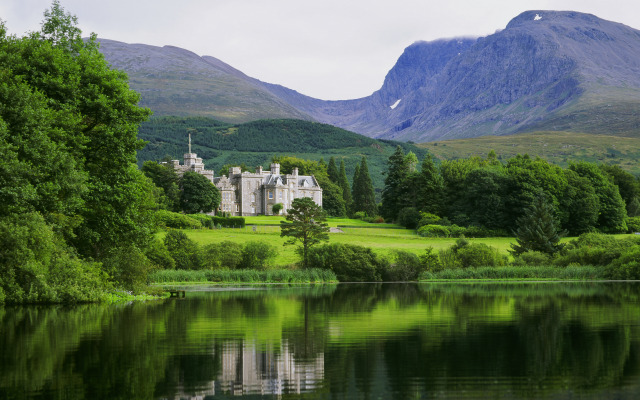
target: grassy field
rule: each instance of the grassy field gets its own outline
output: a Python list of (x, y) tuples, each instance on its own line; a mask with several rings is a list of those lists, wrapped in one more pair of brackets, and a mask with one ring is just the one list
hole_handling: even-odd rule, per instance
[[(395, 250), (402, 250), (421, 255), (429, 245), (435, 249), (448, 248), (456, 242), (457, 238), (425, 238), (418, 236), (413, 230), (401, 229), (396, 225), (390, 224), (370, 224), (358, 220), (342, 219), (329, 219), (329, 225), (340, 230), (341, 232), (330, 233), (330, 243), (356, 244), (372, 248), (377, 253), (383, 255), (390, 255)], [(217, 230), (201, 229), (184, 231), (190, 238), (200, 245), (229, 241), (240, 243), (251, 241), (258, 241), (268, 243), (276, 247), (279, 253), (274, 262), (274, 266), (288, 266), (297, 262), (299, 258), (295, 251), (296, 246), (283, 246), (286, 239), (280, 236), (279, 221), (283, 218), (277, 217), (246, 217), (247, 224), (246, 228), (225, 228)], [(471, 242), (484, 243), (497, 249), (502, 253), (508, 255), (510, 244), (515, 242), (515, 238), (507, 237), (498, 238), (468, 238)], [(572, 238), (564, 238), (566, 242)], [(350, 227), (337, 227), (346, 225)], [(629, 235), (618, 235), (622, 237)]]

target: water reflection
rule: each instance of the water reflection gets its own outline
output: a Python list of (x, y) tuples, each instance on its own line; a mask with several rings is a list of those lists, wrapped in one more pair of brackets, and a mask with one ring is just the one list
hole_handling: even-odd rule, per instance
[(374, 284), (189, 292), (186, 299), (118, 306), (87, 305), (74, 307), (0, 307), (0, 399), (44, 398), (65, 399), (156, 399), (265, 397), (270, 398), (521, 398), (638, 398), (640, 394), (640, 285), (633, 283), (547, 283), (539, 284)]

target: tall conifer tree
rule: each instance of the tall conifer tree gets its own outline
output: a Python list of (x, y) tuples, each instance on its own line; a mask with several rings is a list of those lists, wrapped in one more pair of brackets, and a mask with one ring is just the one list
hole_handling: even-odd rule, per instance
[(353, 209), (355, 212), (360, 211), (364, 211), (368, 216), (372, 217), (377, 214), (377, 205), (375, 199), (375, 195), (371, 179), (369, 174), (367, 162), (365, 156), (363, 156), (358, 171), (357, 176), (354, 175), (353, 194)]
[(352, 200), (351, 189), (347, 178), (344, 160), (341, 160), (340, 165), (340, 170), (339, 175), (338, 182), (343, 192), (343, 196), (347, 210), (349, 210), (351, 206)]

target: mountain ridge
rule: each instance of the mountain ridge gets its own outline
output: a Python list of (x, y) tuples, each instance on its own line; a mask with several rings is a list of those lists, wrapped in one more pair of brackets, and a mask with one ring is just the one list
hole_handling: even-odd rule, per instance
[[(636, 111), (640, 105), (640, 31), (619, 23), (603, 20), (593, 15), (569, 11), (532, 10), (524, 12), (512, 19), (505, 28), (485, 37), (444, 39), (429, 42), (417, 41), (407, 47), (387, 75), (380, 89), (365, 97), (351, 100), (328, 101), (312, 98), (280, 85), (259, 81), (213, 57), (200, 57), (186, 50), (182, 53), (171, 47), (148, 49), (132, 47), (132, 51), (147, 52), (139, 55), (114, 51), (112, 42), (106, 41), (100, 46), (109, 62), (130, 74), (132, 88), (141, 92), (143, 101), (160, 115), (202, 115), (228, 122), (243, 122), (267, 118), (296, 118), (326, 123), (371, 137), (419, 142), (490, 135), (504, 135), (540, 130), (556, 130), (640, 137), (640, 116)], [(186, 68), (189, 62), (197, 67)]]

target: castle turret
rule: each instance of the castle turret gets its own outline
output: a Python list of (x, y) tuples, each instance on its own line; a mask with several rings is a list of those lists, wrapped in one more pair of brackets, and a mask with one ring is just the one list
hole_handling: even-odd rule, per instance
[(271, 174), (276, 175), (280, 175), (280, 164), (276, 163), (272, 163), (271, 166)]

